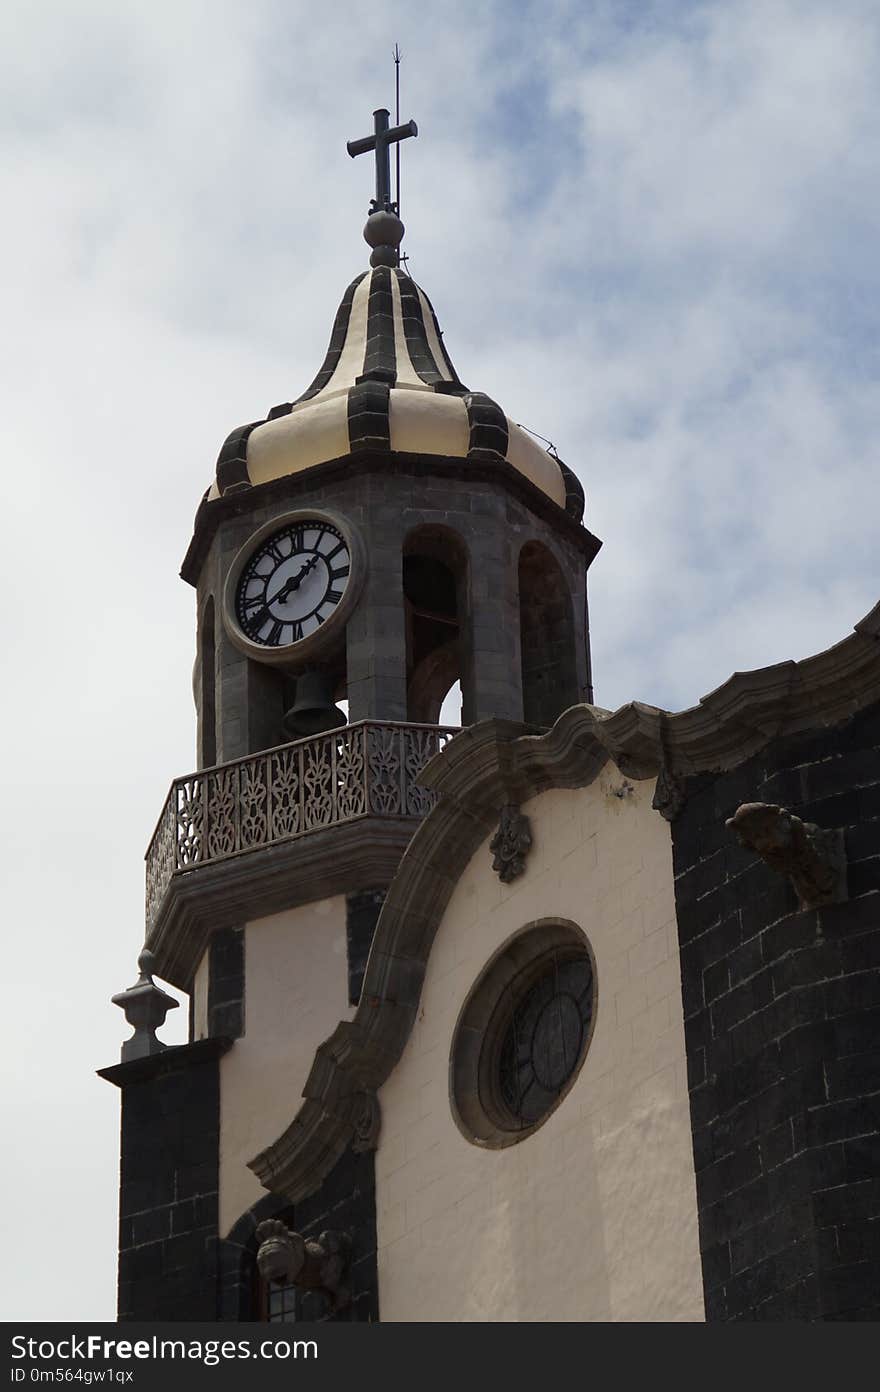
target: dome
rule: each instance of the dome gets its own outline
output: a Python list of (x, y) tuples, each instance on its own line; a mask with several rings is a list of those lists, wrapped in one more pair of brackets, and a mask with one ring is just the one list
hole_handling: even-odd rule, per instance
[(274, 407), (265, 420), (240, 427), (229, 435), (218, 458), (215, 479), (208, 495), (211, 499), (307, 470), (322, 463), (371, 450), (468, 459), (475, 461), (503, 459), (557, 504), (581, 520), (584, 494), (573, 472), (509, 418), (491, 398), (462, 384), (448, 354), (430, 300), (407, 273), (395, 266), (377, 265), (351, 282), (338, 309), (324, 362), (309, 388), (293, 402)]

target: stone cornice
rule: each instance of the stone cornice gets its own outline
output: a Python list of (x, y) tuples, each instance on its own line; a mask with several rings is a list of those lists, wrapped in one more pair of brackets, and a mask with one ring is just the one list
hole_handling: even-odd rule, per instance
[(473, 854), (495, 828), (500, 808), (550, 788), (587, 786), (610, 757), (625, 775), (638, 778), (678, 777), (733, 768), (775, 738), (840, 722), (880, 698), (880, 604), (856, 626), (853, 635), (815, 657), (735, 675), (691, 709), (674, 714), (634, 702), (612, 713), (590, 706), (571, 707), (544, 735), (512, 722), (489, 721), (463, 731), (424, 768), (420, 780), (442, 796), (405, 851), (380, 915), (357, 1012), (318, 1047), (299, 1111), (283, 1135), (249, 1164), (264, 1186), (296, 1202), (313, 1192), (358, 1132), (358, 1120), (399, 1059), (415, 1019), (431, 945), (458, 878)]
[(203, 1064), (221, 1056), (232, 1046), (233, 1040), (224, 1036), (215, 1036), (184, 1044), (167, 1047), (160, 1052), (146, 1057), (128, 1061), (97, 1070), (97, 1075), (123, 1089), (131, 1084), (152, 1080), (156, 1078)]
[(228, 517), (248, 513), (255, 504), (261, 504), (276, 497), (284, 499), (307, 498), (316, 486), (353, 476), (393, 474), (487, 482), (502, 486), (541, 519), (550, 522), (583, 553), (586, 566), (590, 565), (603, 543), (503, 458), (483, 460), (396, 452), (366, 451), (357, 455), (356, 462), (350, 454), (261, 485), (246, 487), (215, 499), (203, 499), (196, 513), (193, 535), (181, 566), (181, 577), (195, 587), (218, 525)]

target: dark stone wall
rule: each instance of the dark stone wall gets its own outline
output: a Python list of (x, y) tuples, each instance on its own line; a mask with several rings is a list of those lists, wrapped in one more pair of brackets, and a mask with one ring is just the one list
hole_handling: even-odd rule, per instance
[(245, 1032), (244, 1004), (245, 986), (245, 935), (243, 926), (216, 929), (210, 940), (208, 978), (208, 1033), (210, 1037), (240, 1038)]
[(364, 975), (376, 925), (387, 893), (383, 888), (352, 893), (346, 896), (346, 919), (348, 974), (348, 997), (350, 1005), (357, 1005), (360, 999)]
[(219, 1055), (229, 1047), (229, 1040), (213, 1039), (168, 1049), (160, 1054), (100, 1071), (102, 1075), (122, 1090), (118, 1313), (119, 1321), (216, 1320), (217, 1267), (219, 1104)]
[[(880, 704), (834, 729), (778, 740), (731, 773), (689, 780), (686, 805), (673, 825), (673, 851), (704, 1286), (708, 1320), (877, 1319), (880, 1315)], [(848, 863), (848, 902), (801, 913), (791, 883), (735, 843), (724, 822), (745, 801), (779, 803), (824, 828), (845, 828)]]
[(165, 1050), (161, 1054), (99, 1071), (122, 1091), (118, 1308), (118, 1321), (243, 1321), (260, 1319), (256, 1227), (265, 1217), (279, 1217), (307, 1237), (316, 1237), (327, 1228), (346, 1232), (352, 1237), (352, 1257), (348, 1282), (353, 1297), (350, 1306), (334, 1315), (323, 1293), (297, 1293), (296, 1319), (305, 1322), (378, 1320), (374, 1154), (346, 1152), (315, 1194), (293, 1207), (279, 1196), (267, 1195), (245, 1214), (225, 1240), (219, 1240), (219, 1058), (232, 1044), (229, 1038), (213, 1038)]
[(261, 1318), (259, 1307), (259, 1280), (256, 1268), (256, 1228), (265, 1218), (281, 1218), (290, 1228), (308, 1237), (317, 1237), (324, 1229), (348, 1232), (352, 1239), (352, 1256), (348, 1282), (353, 1296), (349, 1307), (333, 1314), (326, 1296), (319, 1292), (297, 1292), (295, 1315), (297, 1322), (375, 1322), (379, 1320), (376, 1232), (374, 1160), (372, 1152), (357, 1154), (350, 1150), (344, 1154), (316, 1193), (294, 1206), (276, 1195), (267, 1195), (243, 1216), (220, 1244), (220, 1291), (218, 1316), (221, 1320), (244, 1322)]
[(198, 717), (198, 730), (197, 745), (199, 753), (199, 768), (212, 767), (217, 760), (216, 723), (216, 636), (215, 603), (212, 595), (200, 611), (197, 627), (197, 650), (199, 658), (194, 674), (196, 685), (194, 692)]

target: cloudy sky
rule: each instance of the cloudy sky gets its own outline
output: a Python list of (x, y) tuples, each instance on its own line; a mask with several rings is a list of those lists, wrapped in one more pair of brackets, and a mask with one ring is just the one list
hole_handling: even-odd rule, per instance
[(367, 260), (360, 232), (371, 191), (370, 160), (349, 161), (344, 141), (369, 132), (373, 108), (393, 104), (393, 42), (403, 50), (403, 118), (416, 117), (421, 135), (404, 148), (403, 208), (411, 272), (431, 296), (462, 379), (497, 398), (513, 418), (552, 440), (586, 486), (589, 525), (605, 543), (590, 575), (596, 702), (610, 709), (633, 698), (681, 710), (737, 671), (816, 652), (842, 638), (878, 598), (878, 304), (880, 13), (875, 0), (524, 0), (310, 4), (284, 0), (7, 0), (0, 22), (4, 296), (5, 544), (0, 555), (5, 610), (5, 975), (4, 1318), (113, 1318), (119, 1096), (92, 1071), (117, 1060), (124, 1022), (107, 997), (131, 982), (143, 930), (142, 855), (170, 778), (193, 767), (194, 594), (177, 576), (196, 506), (227, 431), (304, 389), (321, 362), (338, 298)]

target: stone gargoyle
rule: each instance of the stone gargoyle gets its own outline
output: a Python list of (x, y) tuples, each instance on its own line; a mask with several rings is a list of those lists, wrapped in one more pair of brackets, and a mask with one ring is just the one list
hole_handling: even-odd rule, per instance
[(260, 1244), (257, 1253), (257, 1266), (264, 1280), (296, 1285), (301, 1289), (323, 1291), (328, 1297), (334, 1311), (343, 1309), (350, 1303), (351, 1293), (344, 1281), (350, 1260), (351, 1240), (348, 1234), (325, 1230), (315, 1239), (306, 1239), (299, 1233), (289, 1230), (281, 1220), (269, 1219), (259, 1224), (255, 1232)]
[(726, 823), (742, 845), (758, 854), (771, 869), (789, 876), (799, 898), (801, 909), (810, 909), (841, 901), (846, 898), (846, 861), (843, 831), (825, 830), (812, 823), (804, 822), (789, 810), (778, 805), (759, 803), (744, 803)]

